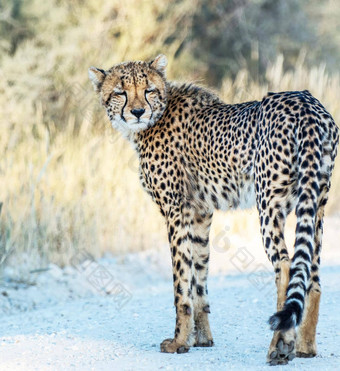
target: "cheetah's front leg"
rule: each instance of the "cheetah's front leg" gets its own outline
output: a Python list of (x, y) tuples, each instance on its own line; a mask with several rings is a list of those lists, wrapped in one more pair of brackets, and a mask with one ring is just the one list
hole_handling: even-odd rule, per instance
[(168, 235), (170, 243), (172, 259), (174, 290), (176, 313), (176, 324), (174, 338), (170, 339), (165, 339), (161, 344), (161, 351), (168, 353), (182, 353), (187, 352), (194, 343), (195, 339), (194, 335), (194, 313), (192, 288), (194, 277), (193, 272), (192, 246), (190, 236), (192, 215), (193, 211), (189, 206), (186, 207), (173, 209), (167, 213), (167, 219)]

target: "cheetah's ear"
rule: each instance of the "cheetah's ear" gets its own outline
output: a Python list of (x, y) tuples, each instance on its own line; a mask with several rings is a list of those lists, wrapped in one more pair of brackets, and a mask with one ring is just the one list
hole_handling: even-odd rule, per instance
[(106, 76), (106, 72), (103, 70), (98, 68), (92, 67), (90, 67), (88, 71), (89, 78), (91, 81), (93, 85), (96, 92), (99, 92)]
[(166, 77), (166, 73), (165, 72), (167, 64), (167, 59), (165, 55), (161, 54), (154, 59), (154, 60), (150, 62), (150, 67), (154, 68), (155, 69), (162, 74), (163, 77)]

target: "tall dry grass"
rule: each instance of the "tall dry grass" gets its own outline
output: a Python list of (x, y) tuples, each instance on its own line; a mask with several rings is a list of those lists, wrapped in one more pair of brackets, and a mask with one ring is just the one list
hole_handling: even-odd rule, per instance
[[(42, 105), (37, 102), (34, 111), (34, 126), (8, 124), (2, 131), (0, 139), (0, 191), (2, 206), (0, 225), (1, 237), (0, 254), (1, 266), (19, 267), (18, 274), (23, 277), (32, 269), (40, 268), (51, 262), (62, 265), (67, 264), (77, 249), (84, 249), (95, 256), (99, 256), (106, 252), (121, 253), (146, 249), (166, 245), (166, 233), (163, 220), (149, 197), (142, 191), (138, 178), (138, 162), (132, 149), (110, 126), (107, 119), (102, 116), (106, 126), (101, 130), (93, 131), (92, 112), (98, 107), (90, 105), (92, 111), (87, 113), (79, 130), (75, 128), (75, 118), (71, 113), (61, 132), (54, 130), (51, 124), (47, 129)], [(301, 59), (293, 72), (282, 73), (283, 58), (279, 57), (276, 63), (267, 70), (268, 85), (261, 85), (251, 80), (246, 70), (240, 72), (235, 81), (225, 80), (220, 93), (226, 102), (232, 103), (260, 98), (268, 91), (308, 89), (325, 105), (336, 121), (340, 123), (340, 105), (338, 99), (340, 92), (339, 75), (328, 76), (323, 66), (309, 70), (304, 69)], [(223, 232), (227, 222), (229, 233), (250, 234), (259, 233), (256, 212), (234, 212), (226, 216), (219, 214), (214, 224), (213, 235)], [(336, 165), (327, 213), (340, 213), (340, 155)], [(88, 83), (87, 92), (93, 101), (97, 100)]]

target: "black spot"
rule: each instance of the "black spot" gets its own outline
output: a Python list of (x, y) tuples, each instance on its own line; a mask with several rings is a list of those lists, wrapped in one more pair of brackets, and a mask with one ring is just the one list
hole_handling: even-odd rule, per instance
[(203, 296), (204, 292), (204, 290), (203, 286), (199, 285), (196, 286), (197, 294), (199, 296)]
[(194, 265), (196, 270), (200, 270), (204, 269), (204, 266), (200, 265), (199, 263), (195, 263)]

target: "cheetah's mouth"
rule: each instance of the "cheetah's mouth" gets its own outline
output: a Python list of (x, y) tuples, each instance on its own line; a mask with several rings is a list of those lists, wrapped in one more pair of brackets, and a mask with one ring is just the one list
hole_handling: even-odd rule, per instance
[(150, 119), (154, 116), (152, 114), (150, 118), (144, 117), (139, 118), (139, 119), (131, 117), (122, 117), (121, 115), (117, 115), (111, 120), (111, 124), (113, 128), (121, 132), (125, 135), (129, 134), (130, 133), (143, 131), (149, 128), (153, 125), (153, 119)]
[(132, 120), (126, 121), (127, 126), (132, 130), (136, 130), (138, 131), (149, 128), (152, 125), (153, 121), (153, 116), (152, 113), (150, 118), (140, 118)]

